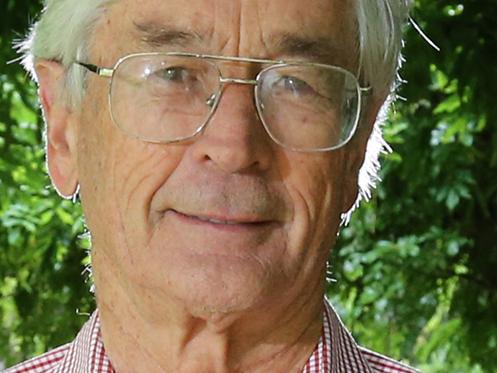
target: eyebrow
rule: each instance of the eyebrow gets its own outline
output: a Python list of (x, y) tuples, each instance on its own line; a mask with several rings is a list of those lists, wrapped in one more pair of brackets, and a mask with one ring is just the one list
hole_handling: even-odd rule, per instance
[(140, 23), (134, 22), (136, 32), (138, 32), (140, 40), (150, 46), (156, 48), (167, 46), (172, 46), (185, 47), (192, 44), (194, 42), (198, 42), (202, 41), (202, 37), (197, 33), (193, 31), (181, 30), (165, 25), (159, 25), (152, 23)]
[[(332, 39), (323, 37), (308, 37), (299, 35), (292, 33), (282, 33), (271, 36), (266, 44), (269, 48), (271, 54), (276, 58), (280, 57), (301, 58), (307, 60), (327, 61), (328, 60), (339, 60), (343, 59), (344, 52)], [(142, 23), (134, 22), (135, 28), (139, 35), (139, 39), (152, 48), (175, 47), (187, 48), (195, 44), (200, 45), (204, 40), (200, 33), (190, 30), (184, 30), (165, 24), (158, 24), (151, 22)]]
[(293, 57), (300, 57), (311, 60), (316, 60), (343, 59), (344, 52), (331, 38), (317, 37), (304, 37), (299, 35), (287, 33), (284, 33), (274, 38), (275, 52), (279, 55)]

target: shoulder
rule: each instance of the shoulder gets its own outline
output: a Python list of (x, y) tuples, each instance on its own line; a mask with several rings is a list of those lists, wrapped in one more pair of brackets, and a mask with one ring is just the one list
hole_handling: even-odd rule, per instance
[(6, 370), (5, 373), (45, 373), (52, 372), (60, 363), (64, 358), (70, 348), (70, 344), (65, 344), (46, 353), (42, 355), (35, 357), (24, 362), (18, 364)]
[(94, 312), (82, 327), (74, 340), (66, 344), (52, 350), (44, 354), (21, 363), (11, 368), (7, 369), (4, 373), (46, 373), (89, 372), (112, 372), (112, 368), (105, 352), (101, 338), (99, 317), (98, 312)]
[(380, 354), (367, 349), (357, 344), (351, 333), (348, 331), (329, 301), (325, 298), (325, 309), (324, 332), (331, 341), (331, 345), (333, 358), (333, 366), (337, 366), (339, 371), (356, 372), (381, 373), (416, 373), (420, 371)]
[(388, 357), (367, 349), (359, 345), (359, 349), (373, 371), (375, 373), (419, 373), (419, 371), (409, 366)]

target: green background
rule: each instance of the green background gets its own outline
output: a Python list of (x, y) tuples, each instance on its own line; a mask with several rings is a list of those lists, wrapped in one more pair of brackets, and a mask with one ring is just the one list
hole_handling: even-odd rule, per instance
[[(496, 0), (439, 1), (417, 0), (413, 16), (442, 51), (437, 52), (411, 27), (407, 29), (406, 61), (401, 75), (406, 81), (399, 93), (404, 99), (397, 102), (385, 127), (385, 135), (395, 151), (383, 157), (382, 182), (371, 201), (363, 204), (343, 231), (332, 257), (332, 278), (328, 292), (345, 321), (361, 344), (396, 358), (402, 358), (426, 372), (497, 372), (497, 22), (495, 18)], [(33, 84), (17, 63), (7, 63), (17, 57), (12, 48), (13, 41), (21, 38), (40, 9), (39, 1), (3, 0), (0, 15), (0, 360), (9, 365), (71, 340), (94, 306), (86, 274), (88, 244), (79, 205), (59, 199), (50, 185), (44, 166), (43, 129)]]

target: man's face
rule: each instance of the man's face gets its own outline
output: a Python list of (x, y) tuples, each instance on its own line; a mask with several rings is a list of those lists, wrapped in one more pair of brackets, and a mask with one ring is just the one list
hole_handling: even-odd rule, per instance
[[(109, 280), (122, 285), (131, 299), (156, 303), (177, 301), (197, 313), (239, 311), (322, 291), (326, 259), (336, 236), (340, 215), (348, 209), (356, 196), (355, 181), (363, 149), (352, 143), (336, 151), (317, 153), (292, 152), (277, 145), (269, 138), (257, 116), (253, 101), (253, 87), (232, 84), (226, 87), (217, 111), (204, 132), (191, 141), (178, 144), (151, 144), (128, 137), (112, 123), (107, 103), (108, 81), (91, 75), (79, 119), (77, 158), (77, 171), (83, 206), (92, 237), (94, 266), (97, 289)], [(342, 66), (352, 71), (356, 68), (355, 35), (351, 1), (323, 0), (167, 0), (121, 0), (109, 7), (94, 36), (89, 62), (109, 67), (125, 54), (150, 51), (185, 51), (219, 55), (279, 59), (308, 59)], [(224, 76), (253, 78), (253, 70), (233, 63), (220, 66)], [(281, 46), (282, 39), (322, 44), (329, 43), (329, 53), (322, 55), (298, 42)], [(194, 38), (170, 38), (177, 31), (198, 36)]]

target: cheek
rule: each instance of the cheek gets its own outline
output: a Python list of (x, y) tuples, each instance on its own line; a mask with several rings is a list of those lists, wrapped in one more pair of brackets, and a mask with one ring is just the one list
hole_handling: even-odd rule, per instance
[(104, 114), (93, 120), (89, 117), (84, 123), (88, 123), (81, 137), (79, 153), (81, 197), (88, 226), (92, 234), (93, 247), (119, 248), (114, 255), (127, 254), (131, 252), (130, 248), (143, 245), (150, 233), (150, 224), (149, 207), (154, 194), (165, 182), (176, 167), (182, 156), (182, 147), (150, 144), (129, 138), (118, 129)]
[(163, 145), (157, 145), (133, 142), (130, 146), (130, 141), (125, 141), (114, 148), (111, 158), (108, 177), (109, 185), (108, 195), (115, 200), (113, 208), (119, 215), (119, 221), (128, 237), (135, 237), (140, 236), (140, 242), (133, 242), (132, 245), (142, 245), (150, 234), (151, 225), (150, 218), (150, 205), (153, 197), (157, 191), (167, 180), (181, 159), (181, 151), (175, 151)]
[(295, 212), (290, 237), (290, 241), (294, 243), (292, 246), (294, 250), (300, 250), (302, 256), (311, 251), (312, 255), (307, 255), (310, 261), (317, 251), (324, 250), (317, 257), (326, 256), (334, 241), (340, 221), (343, 203), (343, 163), (340, 151), (324, 155), (311, 155), (308, 162), (291, 162), (296, 166), (294, 171), (288, 174), (287, 186), (293, 202)]

